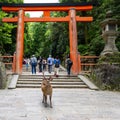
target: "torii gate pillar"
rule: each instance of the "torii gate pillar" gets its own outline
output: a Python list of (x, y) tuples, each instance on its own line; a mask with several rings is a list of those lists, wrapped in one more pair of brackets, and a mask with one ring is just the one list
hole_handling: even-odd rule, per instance
[(81, 69), (79, 63), (80, 65), (80, 56), (78, 54), (78, 48), (77, 37), (77, 33), (76, 18), (76, 11), (73, 7), (71, 10), (70, 8), (69, 14), (70, 18), (69, 25), (69, 35), (70, 39), (69, 37), (70, 41), (70, 57), (73, 62), (72, 70), (73, 74), (79, 74), (79, 73)]
[(24, 39), (24, 10), (20, 9), (18, 12), (18, 22), (17, 35), (17, 39), (16, 54), (16, 72), (17, 74), (21, 74), (22, 73), (22, 69), (23, 57), (23, 53)]

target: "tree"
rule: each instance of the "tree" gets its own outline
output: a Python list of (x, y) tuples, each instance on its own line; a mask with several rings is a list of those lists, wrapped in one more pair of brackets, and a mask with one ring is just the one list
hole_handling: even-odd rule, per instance
[[(0, 8), (0, 37), (1, 35), (0, 40), (0, 53), (3, 54), (13, 54), (15, 50), (16, 38), (16, 31), (17, 33), (16, 27), (16, 23), (12, 24), (14, 23), (4, 23), (2, 22), (2, 18), (7, 17), (12, 17), (16, 15), (18, 13), (8, 13), (10, 14), (3, 12)], [(3, 0), (5, 1), (1, 0), (0, 1), (0, 3), (23, 3), (23, 0)]]

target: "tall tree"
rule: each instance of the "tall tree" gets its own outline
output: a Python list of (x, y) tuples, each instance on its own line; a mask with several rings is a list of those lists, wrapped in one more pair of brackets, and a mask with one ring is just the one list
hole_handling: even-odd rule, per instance
[[(16, 30), (17, 32), (16, 28), (16, 24), (8, 23), (4, 23), (2, 22), (2, 18), (7, 17), (12, 17), (16, 15), (18, 13), (8, 13), (10, 14), (3, 12), (0, 8), (0, 37), (1, 35), (0, 40), (0, 53), (3, 54), (13, 54), (15, 50), (16, 36)], [(5, 1), (1, 0), (0, 1), (0, 3), (23, 3), (23, 0), (3, 0)]]

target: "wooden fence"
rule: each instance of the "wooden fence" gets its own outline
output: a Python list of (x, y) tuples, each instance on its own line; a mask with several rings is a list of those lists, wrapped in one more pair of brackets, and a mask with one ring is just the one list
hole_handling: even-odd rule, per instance
[(97, 64), (97, 63), (99, 56), (80, 56), (81, 62), (81, 71), (84, 72), (91, 72), (92, 68), (93, 70)]
[(15, 62), (16, 62), (15, 58), (15, 54), (12, 56), (0, 56), (0, 61), (1, 61), (6, 65), (4, 66), (8, 69), (6, 70), (11, 70), (14, 74), (15, 70)]

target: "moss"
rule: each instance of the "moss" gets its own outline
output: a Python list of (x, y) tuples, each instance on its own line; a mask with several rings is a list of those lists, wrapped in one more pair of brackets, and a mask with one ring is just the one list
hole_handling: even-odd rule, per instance
[(108, 54), (104, 55), (106, 56), (101, 56), (99, 59), (98, 64), (105, 62), (112, 64), (113, 63), (119, 63), (120, 65), (120, 53), (116, 52), (118, 53)]
[(99, 66), (95, 69), (94, 69), (90, 75), (90, 79), (91, 78), (93, 83), (99, 87), (100, 89), (105, 90), (120, 91), (120, 73), (119, 75), (120, 71), (120, 66), (117, 65), (119, 64), (109, 64), (105, 63), (107, 64), (99, 64)]

